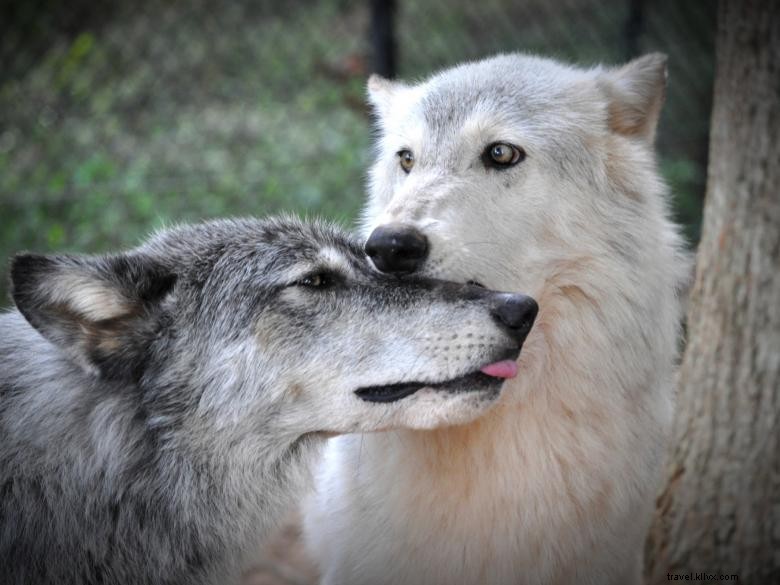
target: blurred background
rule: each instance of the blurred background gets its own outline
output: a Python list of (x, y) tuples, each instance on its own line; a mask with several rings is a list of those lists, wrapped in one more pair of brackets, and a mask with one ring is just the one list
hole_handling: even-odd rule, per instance
[(619, 63), (647, 51), (663, 51), (669, 55), (669, 92), (658, 135), (661, 168), (675, 195), (674, 211), (693, 247), (697, 243), (705, 181), (714, 57), (715, 1), (662, 0), (384, 0), (234, 0), (219, 3), (206, 0), (69, 0), (0, 1), (0, 306), (7, 306), (7, 258), (17, 250), (105, 251), (135, 244), (151, 230), (170, 223), (233, 214), (261, 215), (280, 210), (322, 215), (351, 225), (363, 200), (364, 173), (371, 160), (371, 122), (364, 98), (365, 79), (372, 71), (413, 80), (454, 63), (503, 51), (526, 51), (584, 64)]

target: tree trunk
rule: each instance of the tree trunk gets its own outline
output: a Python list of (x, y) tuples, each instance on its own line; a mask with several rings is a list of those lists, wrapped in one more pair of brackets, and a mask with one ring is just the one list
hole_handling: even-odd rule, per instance
[(721, 0), (718, 13), (717, 62), (708, 179), (703, 230), (688, 322), (688, 342), (680, 370), (678, 400), (667, 486), (658, 501), (656, 518), (649, 537), (647, 555), (649, 582), (657, 585), (671, 580), (668, 574), (703, 573), (710, 575), (737, 575), (741, 583), (780, 584), (780, 366), (780, 13), (778, 0)]

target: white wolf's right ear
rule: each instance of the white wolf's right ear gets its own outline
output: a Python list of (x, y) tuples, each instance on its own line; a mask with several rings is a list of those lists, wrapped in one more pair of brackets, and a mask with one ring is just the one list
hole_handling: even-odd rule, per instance
[(367, 84), (367, 90), (369, 102), (373, 107), (375, 112), (379, 118), (386, 118), (390, 113), (394, 99), (400, 91), (408, 87), (401, 82), (393, 81), (376, 74), (372, 74), (369, 78)]
[(131, 377), (139, 367), (138, 359), (156, 330), (155, 316), (159, 303), (173, 287), (176, 277), (152, 260), (137, 254), (125, 254), (101, 257), (92, 256), (19, 254), (14, 258), (11, 265), (12, 297), (18, 309), (31, 325), (45, 337), (86, 369), (96, 369), (113, 377)]
[(608, 112), (610, 129), (615, 133), (643, 138), (649, 143), (653, 142), (660, 113), (665, 97), (667, 74), (667, 56), (660, 53), (652, 53), (636, 59), (619, 68), (607, 70), (599, 74), (597, 81), (607, 95), (609, 101)]

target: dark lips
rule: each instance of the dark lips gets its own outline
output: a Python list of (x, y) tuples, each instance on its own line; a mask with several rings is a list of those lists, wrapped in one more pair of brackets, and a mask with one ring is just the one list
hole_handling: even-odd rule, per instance
[[(483, 391), (490, 390), (497, 391), (505, 380), (484, 374), (478, 371), (449, 380), (434, 383), (428, 382), (417, 382), (413, 381), (387, 385), (363, 387), (356, 390), (355, 394), (364, 401), (382, 403), (392, 403), (411, 395), (424, 388), (429, 388), (450, 393)], [(521, 350), (517, 348), (505, 351), (498, 359), (509, 359), (516, 360)]]

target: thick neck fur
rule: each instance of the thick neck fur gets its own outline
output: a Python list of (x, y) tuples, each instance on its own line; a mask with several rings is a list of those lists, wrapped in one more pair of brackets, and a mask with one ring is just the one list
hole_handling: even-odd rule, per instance
[[(12, 495), (1, 500), (0, 517), (13, 531), (0, 533), (0, 571), (14, 582), (33, 582), (40, 584), (119, 582), (124, 584), (232, 582), (242, 565), (244, 553), (256, 551), (258, 538), (276, 521), (271, 512), (284, 510), (288, 494), (307, 481), (308, 458), (315, 456), (317, 440), (281, 441), (269, 446), (269, 438), (236, 440), (236, 434), (216, 443), (198, 439), (208, 421), (198, 420), (186, 404), (177, 407), (191, 415), (169, 415), (177, 405), (166, 402), (164, 387), (156, 398), (136, 385), (95, 383), (94, 374), (83, 372), (14, 312), (0, 317), (0, 372), (9, 373), (0, 386), (0, 468), (15, 472), (12, 479), (0, 477), (0, 487)], [(143, 566), (127, 564), (123, 559), (134, 558), (140, 549), (149, 561)], [(14, 573), (3, 565), (11, 554), (17, 559), (27, 556), (29, 563), (14, 563)], [(67, 567), (58, 565), (58, 556), (47, 553), (49, 547), (61, 551), (68, 560)], [(52, 529), (37, 530), (38, 522), (49, 522)], [(58, 501), (69, 501), (72, 508), (58, 506)], [(15, 512), (22, 509), (28, 511), (24, 518)], [(61, 490), (71, 495), (64, 498), (57, 497)], [(195, 397), (200, 389), (188, 388)], [(72, 562), (80, 557), (86, 564)]]
[[(620, 298), (604, 290), (605, 279), (618, 277), (593, 270), (591, 282), (570, 283), (566, 278), (566, 266), (561, 266), (561, 281), (548, 281), (539, 300), (542, 311), (521, 355), (518, 379), (506, 382), (500, 405), (474, 423), (426, 432), (404, 431), (336, 441), (360, 441), (359, 460), (342, 462), (355, 509), (370, 509), (371, 525), (387, 525), (388, 534), (403, 525), (391, 550), (369, 549), (356, 543), (372, 538), (346, 516), (335, 530), (352, 531), (351, 544), (343, 544), (331, 554), (360, 555), (342, 565), (364, 572), (328, 574), (325, 583), (409, 583), (415, 585), (447, 583), (481, 583), (539, 585), (578, 583), (633, 583), (638, 576), (639, 557), (633, 563), (625, 558), (644, 538), (649, 486), (654, 489), (656, 478), (647, 476), (647, 469), (658, 469), (666, 429), (671, 419), (671, 398), (664, 393), (677, 330), (675, 309), (663, 314), (663, 305), (677, 306), (675, 298), (657, 298), (648, 306), (646, 296)], [(635, 338), (629, 331), (605, 333), (600, 321), (618, 318), (609, 311), (623, 311), (633, 319), (664, 319), (654, 339)], [(648, 367), (637, 367), (637, 354), (650, 351), (654, 358)], [(425, 523), (406, 522), (398, 510), (411, 517), (425, 517)], [(625, 514), (637, 514), (633, 525), (625, 525)], [(365, 508), (378, 499), (384, 503), (378, 509)], [(394, 485), (395, 494), (374, 493)], [(641, 432), (646, 428), (661, 429), (661, 433)], [(398, 498), (397, 506), (387, 501)]]
[[(642, 547), (672, 411), (672, 376), (677, 347), (680, 305), (678, 294), (689, 268), (680, 237), (667, 218), (665, 190), (658, 180), (649, 148), (629, 140), (614, 138), (601, 202), (610, 213), (594, 213), (582, 221), (603, 222), (571, 233), (553, 228), (539, 246), (546, 252), (540, 266), (528, 267), (526, 257), (513, 267), (511, 255), (504, 264), (508, 289), (526, 290), (539, 301), (540, 313), (520, 356), (518, 377), (505, 383), (500, 405), (474, 423), (426, 432), (401, 431), (383, 436), (337, 438), (327, 451), (320, 491), (333, 507), (351, 506), (362, 512), (338, 518), (326, 511), (325, 500), (311, 501), (306, 520), (308, 540), (324, 565), (324, 584), (357, 583), (428, 585), (449, 583), (511, 585), (616, 584), (639, 583)], [(382, 547), (370, 545), (378, 536), (372, 526), (383, 526)], [(597, 235), (585, 241), (587, 234), (616, 234), (612, 241)]]

